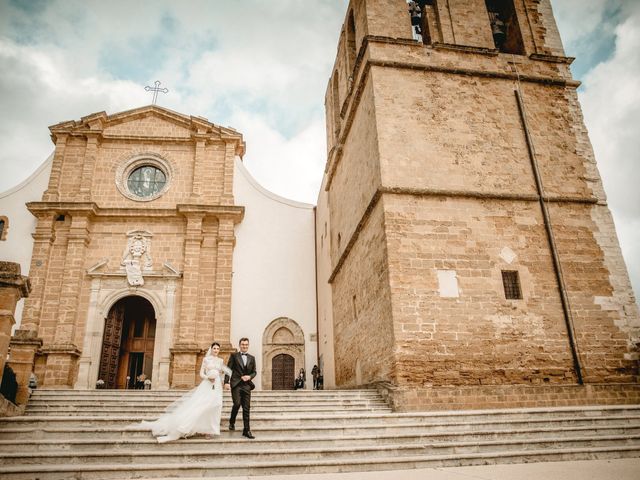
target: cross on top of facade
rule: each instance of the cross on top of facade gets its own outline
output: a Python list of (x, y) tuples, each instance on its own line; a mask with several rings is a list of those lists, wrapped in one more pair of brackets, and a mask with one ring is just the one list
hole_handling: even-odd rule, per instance
[(166, 88), (160, 88), (160, 86), (161, 82), (157, 80), (154, 83), (155, 87), (145, 86), (145, 91), (153, 91), (153, 94), (152, 105), (155, 105), (157, 100), (158, 92), (164, 93), (168, 93), (169, 90)]

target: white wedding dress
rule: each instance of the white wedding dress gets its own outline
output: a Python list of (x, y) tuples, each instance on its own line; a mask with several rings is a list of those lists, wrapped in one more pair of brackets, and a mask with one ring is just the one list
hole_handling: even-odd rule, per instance
[(231, 375), (231, 371), (224, 365), (222, 358), (208, 355), (204, 358), (200, 372), (200, 376), (203, 380), (198, 387), (194, 388), (169, 406), (161, 417), (154, 421), (143, 421), (140, 425), (145, 429), (151, 430), (152, 434), (157, 437), (158, 442), (162, 443), (197, 434), (219, 435), (222, 406), (223, 374)]

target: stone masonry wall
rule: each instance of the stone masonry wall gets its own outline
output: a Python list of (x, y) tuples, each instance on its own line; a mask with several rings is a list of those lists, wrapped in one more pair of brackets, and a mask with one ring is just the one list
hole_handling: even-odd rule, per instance
[(338, 165), (333, 182), (329, 191), (329, 204), (341, 206), (331, 210), (331, 250), (332, 266), (335, 267), (363, 216), (370, 202), (380, 183), (378, 161), (376, 125), (373, 95), (373, 90), (368, 83), (361, 102), (361, 107), (356, 113), (348, 136), (343, 147), (343, 159)]
[(332, 284), (336, 386), (340, 387), (351, 386), (395, 378), (393, 362), (394, 334), (389, 318), (391, 317), (387, 262), (387, 249), (383, 227), (383, 210), (380, 202), (371, 213), (364, 228), (359, 232), (357, 241), (344, 265)]
[[(389, 266), (398, 367), (398, 384), (427, 385), (456, 385), (519, 383), (575, 382), (563, 314), (538, 203), (393, 195), (384, 195), (385, 225), (388, 242)], [(523, 300), (505, 300), (501, 270), (519, 271)], [(457, 296), (446, 297), (441, 294), (437, 274), (444, 270), (455, 271), (459, 291)]]
[[(231, 265), (233, 250), (233, 225), (242, 217), (241, 209), (233, 205), (232, 186), (234, 157), (242, 146), (241, 136), (230, 130), (219, 136), (215, 126), (202, 119), (184, 116), (156, 107), (144, 107), (132, 113), (128, 112), (111, 117), (95, 114), (82, 120), (90, 122), (90, 132), (76, 122), (69, 122), (52, 127), (57, 146), (49, 187), (41, 202), (34, 202), (28, 207), (38, 218), (31, 272), (34, 279), (34, 296), (25, 303), (24, 328), (36, 331), (43, 341), (43, 357), (36, 359), (36, 372), (42, 385), (65, 388), (76, 383), (77, 365), (85, 339), (87, 316), (91, 310), (92, 278), (86, 271), (99, 264), (100, 274), (120, 275), (121, 291), (129, 288), (120, 263), (128, 241), (127, 232), (143, 229), (151, 233), (152, 272), (158, 278), (174, 269), (183, 274), (172, 297), (175, 328), (167, 347), (181, 343), (178, 366), (171, 365), (171, 374), (187, 387), (194, 383), (197, 357), (214, 335), (229, 349)], [(171, 173), (169, 189), (158, 198), (151, 201), (134, 200), (123, 195), (116, 186), (124, 165), (132, 158), (147, 154), (164, 159)], [(165, 291), (158, 281), (150, 278), (149, 283), (156, 290)], [(157, 317), (166, 318), (166, 312), (156, 312)]]
[(486, 9), (485, 0), (448, 0), (447, 3), (448, 12), (451, 17), (451, 28), (452, 34), (451, 43), (460, 45), (491, 49), (495, 48), (490, 25), (488, 21), (488, 14), (486, 14)]
[[(640, 321), (576, 94), (579, 83), (572, 79), (548, 0), (514, 2), (526, 55), (495, 53), (483, 0), (451, 0), (437, 3), (440, 36), (445, 44), (424, 45), (412, 41), (405, 1), (382, 0), (351, 1), (350, 8), (366, 10), (366, 37), (350, 95), (346, 98), (337, 149), (331, 148), (326, 175), (331, 216), (332, 283), (338, 386), (391, 381), (395, 408), (438, 408), (447, 404), (466, 406), (569, 405), (607, 401), (623, 402), (638, 398), (638, 391), (624, 386), (638, 380)], [(387, 372), (370, 365), (356, 373), (347, 358), (377, 357), (380, 345), (361, 341), (371, 331), (353, 311), (353, 286), (374, 302), (370, 323), (382, 331), (391, 330), (393, 364)], [(566, 286), (570, 318), (585, 382), (622, 385), (609, 395), (602, 389), (571, 390), (577, 381), (560, 291), (562, 281)], [(538, 166), (563, 280), (556, 274), (531, 160)], [(502, 270), (518, 271), (523, 299), (506, 301), (502, 281)], [(389, 289), (389, 307), (375, 296)], [(388, 286), (378, 274), (380, 267), (388, 272)], [(409, 393), (417, 388), (424, 401)]]
[[(514, 92), (514, 81), (425, 72), (399, 71), (378, 67), (374, 72), (376, 108), (378, 116), (383, 182), (385, 186), (392, 187), (469, 191), (493, 194), (535, 194), (536, 190), (523, 128)], [(584, 155), (579, 144), (581, 140), (572, 127), (576, 120), (570, 100), (573, 94), (562, 88), (526, 83), (523, 88), (531, 132), (546, 194), (590, 198), (601, 191), (599, 178), (593, 168), (591, 158)]]

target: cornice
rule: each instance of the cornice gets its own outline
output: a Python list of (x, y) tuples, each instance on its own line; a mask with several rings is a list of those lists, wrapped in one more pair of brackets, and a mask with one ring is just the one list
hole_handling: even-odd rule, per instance
[(234, 223), (238, 223), (244, 218), (244, 206), (220, 205), (210, 205), (188, 204), (179, 204), (176, 209), (178, 213), (183, 215), (198, 214), (211, 216), (233, 218)]
[[(58, 136), (65, 135), (84, 137), (96, 135), (100, 141), (110, 140), (159, 142), (166, 143), (175, 143), (194, 142), (203, 138), (210, 142), (217, 142), (236, 143), (238, 154), (242, 155), (244, 151), (244, 144), (242, 134), (229, 127), (223, 127), (210, 122), (206, 118), (197, 116), (189, 116), (155, 105), (149, 105), (142, 107), (109, 115), (104, 111), (91, 114), (82, 118), (78, 121), (67, 121), (56, 124), (49, 127), (54, 144)], [(156, 116), (187, 129), (190, 133), (188, 137), (144, 136), (103, 133), (108, 126), (116, 125), (147, 116)]]
[[(366, 225), (374, 209), (383, 195), (406, 195), (426, 197), (465, 198), (482, 200), (536, 202), (540, 202), (540, 197), (535, 193), (496, 193), (468, 190), (470, 191), (423, 188), (425, 189), (399, 187), (379, 187), (372, 196), (368, 205), (344, 249), (341, 253), (328, 279), (328, 283), (332, 283), (338, 274), (362, 231)], [(589, 205), (602, 204), (602, 201), (590, 196), (546, 195), (542, 197), (543, 202), (585, 204)]]
[(28, 202), (26, 205), (29, 211), (35, 216), (41, 215), (47, 213), (63, 213), (61, 212), (72, 214), (83, 214), (91, 216), (95, 216), (99, 210), (99, 207), (94, 202)]
[(244, 218), (244, 206), (207, 204), (179, 204), (174, 208), (157, 208), (139, 207), (135, 208), (123, 207), (100, 207), (92, 202), (83, 203), (79, 202), (28, 202), (27, 207), (34, 216), (42, 215), (47, 213), (56, 214), (67, 213), (73, 215), (86, 215), (99, 218), (114, 217), (130, 217), (163, 218), (175, 217), (179, 215), (199, 214), (205, 216), (212, 216), (220, 218), (232, 218), (236, 224)]

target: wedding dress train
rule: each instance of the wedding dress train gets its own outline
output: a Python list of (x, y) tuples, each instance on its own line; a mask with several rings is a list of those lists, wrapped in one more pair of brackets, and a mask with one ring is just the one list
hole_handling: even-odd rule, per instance
[(151, 431), (159, 443), (163, 443), (196, 434), (219, 435), (221, 418), (223, 385), (222, 378), (224, 374), (231, 374), (230, 370), (224, 365), (222, 358), (210, 356), (204, 358), (200, 372), (200, 376), (203, 380), (198, 386), (187, 393), (169, 406), (161, 417), (154, 421), (144, 421), (140, 423), (142, 427)]

